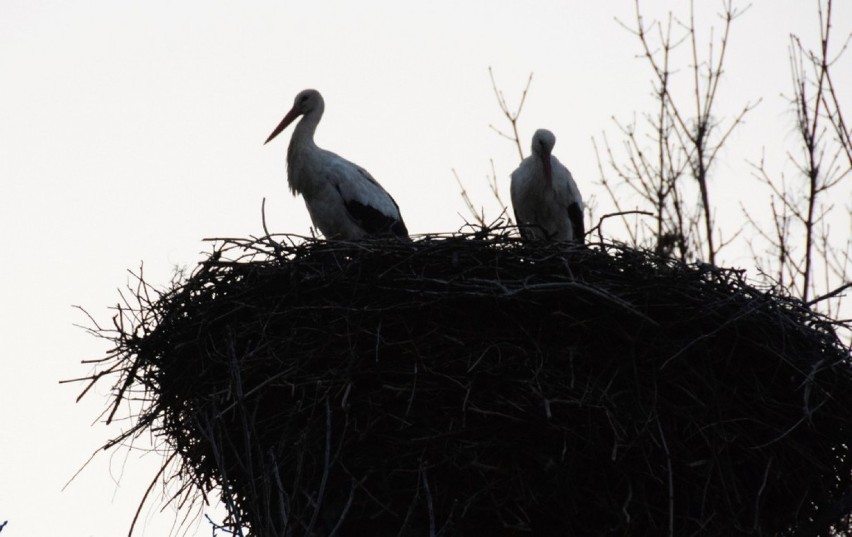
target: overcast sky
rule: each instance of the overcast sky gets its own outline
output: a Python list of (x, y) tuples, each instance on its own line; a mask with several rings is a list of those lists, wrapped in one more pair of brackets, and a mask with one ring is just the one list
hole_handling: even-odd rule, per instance
[[(109, 392), (106, 383), (75, 405), (81, 385), (59, 385), (56, 381), (89, 373), (79, 361), (101, 357), (109, 347), (73, 325), (88, 322), (72, 305), (83, 305), (98, 321), (108, 325), (120, 289), (144, 260), (147, 281), (165, 286), (175, 266), (192, 268), (209, 247), (203, 237), (261, 235), (260, 201), (266, 197), (268, 226), (275, 232), (308, 233), (310, 222), (302, 200), (291, 196), (286, 186), (285, 153), (292, 127), (267, 146), (262, 144), (303, 88), (314, 87), (324, 94), (327, 109), (317, 134), (317, 143), (367, 168), (396, 199), (412, 234), (458, 230), (467, 214), (451, 170), (456, 169), (476, 202), (492, 207), (485, 180), (492, 158), (505, 195), (518, 158), (512, 145), (488, 128), (491, 123), (504, 128), (486, 69), (491, 66), (510, 103), (515, 103), (531, 71), (534, 77), (520, 126), (525, 152), (534, 129), (548, 127), (558, 136), (555, 153), (572, 171), (585, 197), (607, 209), (590, 140), (605, 131), (614, 136), (612, 117), (627, 121), (650, 106), (649, 70), (638, 58), (639, 43), (614, 20), (634, 21), (633, 1), (516, 0), (305, 2), (145, 2), (0, 0), (0, 227), (4, 252), (0, 270), (0, 521), (10, 520), (2, 535), (111, 536), (125, 534), (138, 503), (161, 461), (158, 454), (124, 450), (99, 455), (64, 492), (59, 491), (98, 446), (121, 429), (95, 423)], [(710, 185), (722, 219), (742, 219), (739, 201), (760, 214), (764, 194), (750, 177), (745, 159), (758, 160), (762, 150), (781, 171), (793, 124), (781, 93), (789, 94), (788, 35), (796, 32), (815, 47), (816, 3), (806, 0), (758, 0), (735, 24), (717, 113), (723, 118), (760, 97), (764, 99), (724, 151)], [(167, 535), (176, 514), (156, 499), (144, 511), (138, 535)], [(837, 44), (852, 26), (852, 2), (836, 2)], [(702, 27), (718, 26), (719, 2), (701, 0), (696, 22)], [(850, 55), (834, 72), (851, 110), (852, 64)], [(664, 16), (667, 8), (683, 9), (685, 1), (648, 2), (647, 19)], [(750, 268), (743, 248), (722, 255), (725, 262)], [(190, 524), (187, 535), (210, 535), (205, 523)]]

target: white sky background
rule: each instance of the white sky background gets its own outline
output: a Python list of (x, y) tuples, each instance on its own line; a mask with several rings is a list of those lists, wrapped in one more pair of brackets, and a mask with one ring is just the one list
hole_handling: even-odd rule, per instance
[[(520, 124), (525, 153), (533, 130), (547, 126), (558, 136), (555, 154), (571, 169), (586, 198), (597, 197), (601, 211), (607, 207), (590, 139), (606, 129), (617, 142), (611, 116), (626, 120), (650, 106), (650, 71), (639, 59), (639, 42), (613, 20), (633, 21), (633, 1), (514, 1), (502, 0), (409, 2), (149, 2), (0, 0), (0, 226), (4, 255), (0, 287), (0, 521), (10, 520), (2, 537), (43, 535), (106, 536), (126, 534), (133, 513), (160, 461), (159, 455), (125, 451), (100, 456), (62, 493), (61, 487), (99, 445), (119, 430), (92, 423), (107, 401), (106, 383), (75, 405), (81, 385), (58, 385), (57, 381), (90, 373), (80, 360), (102, 357), (108, 346), (72, 325), (87, 321), (71, 304), (81, 304), (105, 325), (131, 270), (144, 261), (147, 281), (166, 285), (175, 266), (193, 267), (208, 248), (202, 237), (262, 235), (260, 205), (265, 196), (270, 231), (307, 234), (310, 222), (302, 200), (291, 196), (286, 187), (285, 153), (292, 127), (267, 147), (262, 144), (302, 88), (315, 87), (324, 94), (327, 109), (317, 134), (317, 143), (367, 168), (395, 198), (412, 233), (455, 231), (468, 215), (450, 169), (456, 168), (476, 202), (494, 208), (485, 180), (492, 157), (508, 200), (508, 175), (518, 163), (513, 146), (488, 128), (491, 123), (504, 128), (486, 70), (491, 65), (510, 104), (516, 103), (530, 71), (535, 75)], [(765, 209), (765, 192), (750, 176), (744, 159), (758, 160), (761, 150), (782, 171), (784, 152), (794, 140), (793, 121), (781, 93), (789, 94), (788, 35), (796, 32), (815, 48), (816, 3), (803, 0), (758, 0), (735, 25), (717, 115), (730, 116), (749, 101), (764, 98), (724, 151), (710, 185), (719, 218), (741, 221), (740, 200), (756, 214)], [(140, 535), (165, 535), (173, 525), (174, 512), (146, 507)], [(852, 54), (833, 73), (852, 114)], [(852, 27), (852, 2), (836, 2), (836, 46)], [(699, 1), (698, 26), (715, 23), (719, 2)], [(663, 17), (668, 7), (685, 8), (686, 2), (646, 2), (646, 18)], [(749, 268), (747, 249), (723, 251), (723, 262)], [(189, 535), (211, 535), (208, 525), (190, 526)], [(849, 235), (849, 220), (840, 220), (841, 232)]]

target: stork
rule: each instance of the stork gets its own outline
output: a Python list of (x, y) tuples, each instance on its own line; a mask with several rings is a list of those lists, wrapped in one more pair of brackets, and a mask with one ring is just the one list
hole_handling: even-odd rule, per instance
[(314, 134), (324, 111), (324, 101), (320, 93), (313, 89), (306, 89), (297, 95), (290, 110), (266, 140), (265, 144), (272, 140), (299, 116), (303, 116), (296, 126), (289, 145), (287, 157), (288, 184), (292, 193), (302, 195), (314, 226), (328, 239), (353, 240), (380, 235), (394, 235), (401, 238), (408, 238), (408, 232), (395, 201), (366, 170), (334, 153), (318, 147), (314, 141)]
[(556, 140), (552, 132), (545, 129), (539, 129), (534, 134), (532, 141), (532, 154), (523, 160), (519, 166), (511, 175), (511, 196), (516, 222), (523, 238), (529, 240), (572, 241), (582, 244), (584, 240), (583, 203), (581, 195), (568, 169), (551, 153)]

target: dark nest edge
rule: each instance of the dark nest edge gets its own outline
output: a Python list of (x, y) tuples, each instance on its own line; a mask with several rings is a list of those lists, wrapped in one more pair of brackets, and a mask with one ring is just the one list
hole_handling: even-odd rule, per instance
[(177, 276), (169, 289), (159, 292), (141, 278), (111, 328), (93, 330), (115, 344), (88, 380), (110, 379), (114, 384), (109, 420), (126, 399), (141, 402), (131, 428), (106, 448), (150, 432), (164, 443), (178, 469), (170, 479), (177, 486), (176, 503), (216, 490), (229, 509), (228, 527), (260, 536), (685, 535), (812, 535), (848, 535), (852, 470), (849, 457), (852, 399), (849, 349), (837, 338), (832, 322), (798, 301), (746, 283), (742, 271), (684, 264), (611, 243), (585, 247), (522, 244), (504, 227), (407, 241), (381, 240), (348, 243), (287, 237), (259, 240), (221, 239), (190, 276)]

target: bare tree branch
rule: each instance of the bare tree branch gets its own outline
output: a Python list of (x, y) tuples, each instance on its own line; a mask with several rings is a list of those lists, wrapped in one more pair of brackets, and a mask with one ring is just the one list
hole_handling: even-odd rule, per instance
[(525, 87), (521, 95), (520, 101), (514, 112), (510, 110), (502, 91), (498, 89), (494, 76), (492, 68), (490, 66), (488, 70), (492, 85), (492, 88), (498, 101), (498, 104), (503, 114), (509, 121), (512, 129), (512, 135), (507, 135), (492, 125), (488, 126), (501, 136), (506, 138), (515, 143), (520, 159), (523, 160), (524, 156), (517, 126), (518, 120), (522, 111), (533, 77), (533, 73), (530, 73)]

